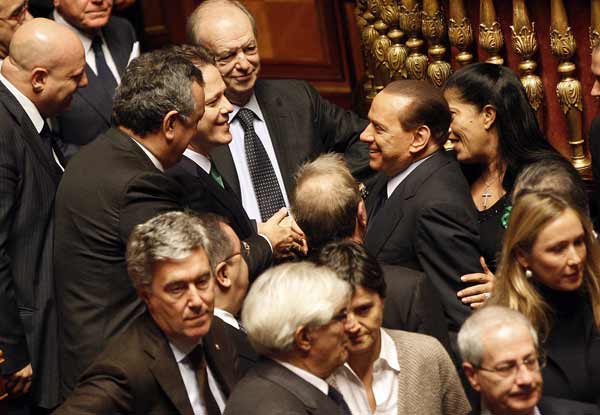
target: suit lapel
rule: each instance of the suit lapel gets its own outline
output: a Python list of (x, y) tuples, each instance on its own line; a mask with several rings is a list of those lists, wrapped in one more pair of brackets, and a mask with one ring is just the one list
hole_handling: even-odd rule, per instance
[(149, 367), (155, 378), (165, 393), (177, 409), (178, 413), (186, 415), (193, 415), (193, 411), (182, 379), (180, 375), (179, 368), (166, 339), (156, 326), (149, 315), (146, 315), (146, 320), (147, 330), (143, 331), (149, 335), (145, 339), (144, 350), (151, 359)]
[(297, 146), (293, 127), (289, 125), (289, 118), (287, 114), (290, 110), (286, 109), (285, 104), (281, 97), (268, 91), (268, 84), (264, 83), (259, 80), (255, 87), (255, 94), (269, 132), (270, 137), (288, 196), (292, 194), (294, 186), (293, 179), (295, 172), (295, 166), (291, 165), (287, 156), (289, 151)]
[(13, 95), (4, 85), (0, 83), (0, 92), (1, 100), (6, 108), (12, 115), (21, 128), (21, 132), (20, 137), (28, 144), (40, 163), (46, 170), (51, 178), (57, 183), (59, 182), (62, 174), (61, 170), (53, 159), (50, 159), (48, 154), (42, 143), (42, 139), (27, 114)]
[(213, 317), (209, 333), (203, 338), (205, 354), (207, 362), (225, 397), (229, 397), (231, 391), (237, 382), (240, 376), (238, 370), (239, 366), (237, 352), (234, 345), (228, 337), (224, 327), (225, 323), (218, 318)]
[(129, 57), (131, 54), (131, 49), (126, 48), (122, 47), (125, 46), (122, 41), (114, 30), (110, 30), (111, 26), (110, 21), (103, 29), (102, 32), (105, 40), (110, 51), (110, 53), (117, 68), (119, 75), (122, 76), (128, 63)]
[(241, 189), (236, 169), (232, 155), (228, 145), (224, 145), (218, 147), (211, 152), (211, 157), (225, 181), (231, 186), (231, 188), (241, 201)]

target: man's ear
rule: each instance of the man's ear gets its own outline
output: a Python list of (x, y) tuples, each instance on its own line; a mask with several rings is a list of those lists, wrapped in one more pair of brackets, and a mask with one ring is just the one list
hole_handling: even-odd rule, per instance
[(520, 266), (524, 268), (524, 269), (528, 269), (529, 267), (529, 263), (528, 258), (527, 260), (528, 255), (520, 249), (516, 249), (515, 251), (515, 255), (516, 259)]
[(412, 142), (410, 146), (409, 151), (414, 154), (418, 153), (427, 148), (428, 145), (431, 139), (431, 132), (428, 126), (422, 125), (415, 129), (412, 135)]
[(484, 106), (483, 111), (482, 109), (481, 115), (483, 118), (483, 124), (485, 129), (488, 130), (492, 127), (495, 121), (496, 117), (496, 109), (494, 106), (488, 104), (488, 105)]
[(179, 112), (175, 110), (170, 110), (163, 118), (162, 129), (165, 136), (170, 142), (174, 139), (176, 127), (176, 124), (179, 120)]
[(229, 277), (228, 272), (229, 268), (226, 262), (220, 262), (217, 266), (215, 270), (215, 275), (217, 283), (220, 286), (227, 289), (231, 288), (232, 282)]
[(477, 371), (475, 369), (471, 364), (467, 362), (463, 362), (462, 366), (465, 374), (469, 382), (473, 388), (475, 390), (479, 392), (481, 388), (479, 382)]
[(139, 290), (138, 291), (138, 295), (143, 302), (147, 305), (149, 304), (149, 299), (150, 295), (147, 289), (141, 289)]
[(32, 88), (35, 93), (40, 93), (44, 90), (48, 77), (48, 73), (47, 69), (39, 67), (35, 67), (31, 72), (31, 82)]
[(304, 326), (299, 326), (296, 330), (294, 334), (294, 342), (298, 349), (306, 353), (310, 352), (311, 346), (311, 338), (309, 329)]

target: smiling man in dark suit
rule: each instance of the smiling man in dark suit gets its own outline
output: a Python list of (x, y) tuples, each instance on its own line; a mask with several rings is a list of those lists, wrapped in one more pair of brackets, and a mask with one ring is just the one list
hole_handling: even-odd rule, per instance
[(381, 172), (366, 202), (368, 218), (365, 246), (381, 263), (401, 265), (424, 271), (438, 290), (447, 320), (452, 348), (456, 352), (455, 339), (460, 326), (472, 311), (457, 298), (457, 292), (465, 286), (459, 276), (482, 271), (479, 262), (479, 230), (476, 211), (471, 199), (468, 185), (455, 159), (444, 151), (443, 144), (447, 138), (451, 115), (447, 104), (439, 90), (426, 81), (406, 81), (394, 81), (375, 97), (369, 113), (370, 124), (361, 135), (361, 140), (368, 144), (371, 168)]
[(369, 174), (367, 152), (364, 145), (358, 141), (358, 136), (367, 123), (355, 115), (326, 101), (307, 82), (287, 80), (258, 80), (260, 61), (254, 18), (240, 2), (232, 0), (209, 0), (202, 2), (188, 20), (188, 36), (191, 43), (204, 46), (215, 55), (217, 66), (227, 86), (226, 95), (234, 106), (229, 118), (233, 141), (227, 146), (222, 146), (213, 153), (214, 160), (221, 173), (240, 197), (250, 219), (265, 222), (282, 207), (289, 206), (288, 198), (293, 188), (293, 175), (300, 164), (325, 152), (333, 151), (345, 154), (354, 174), (359, 176)]
[(123, 334), (114, 339), (81, 378), (76, 389), (55, 414), (111, 414), (115, 413), (146, 414), (221, 415), (226, 399), (238, 379), (236, 353), (224, 330), (225, 323), (213, 317), (215, 281), (208, 252), (213, 237), (203, 219), (184, 212), (168, 212), (137, 226), (132, 233), (127, 245), (127, 269), (138, 294), (149, 310), (135, 320)]
[(57, 117), (58, 124), (57, 128), (66, 147), (67, 156), (71, 156), (80, 146), (90, 142), (110, 128), (112, 105), (115, 88), (119, 84), (128, 63), (139, 54), (139, 45), (132, 25), (123, 18), (111, 16), (113, 0), (54, 0), (54, 11), (51, 17), (57, 22), (65, 25), (74, 31), (83, 43), (86, 57), (86, 73), (89, 80), (89, 86), (75, 95), (70, 110)]
[(61, 363), (63, 391), (66, 395), (73, 387), (77, 379), (103, 348), (107, 341), (124, 330), (144, 309), (125, 271), (125, 243), (133, 227), (162, 212), (179, 209), (183, 191), (177, 183), (164, 174), (164, 170), (177, 163), (197, 130), (197, 125), (204, 112), (204, 97), (201, 72), (190, 62), (167, 50), (142, 55), (130, 64), (117, 91), (113, 113), (117, 127), (110, 129), (76, 154), (71, 160), (57, 191), (55, 210), (56, 227), (54, 252), (57, 300), (61, 321)]
[[(61, 154), (48, 130), (45, 119), (55, 115), (67, 108), (75, 91), (86, 84), (82, 43), (67, 29), (47, 19), (36, 19), (23, 24), (13, 36), (9, 56), (3, 61), (0, 79), (0, 346), (7, 361), (0, 367), (7, 380), (10, 412), (20, 406), (27, 407), (32, 404), (50, 409), (59, 403), (57, 358), (58, 354), (57, 321), (54, 297), (52, 259), (54, 222), (53, 217), (54, 195), (62, 174)], [(27, 394), (33, 382), (31, 394)]]

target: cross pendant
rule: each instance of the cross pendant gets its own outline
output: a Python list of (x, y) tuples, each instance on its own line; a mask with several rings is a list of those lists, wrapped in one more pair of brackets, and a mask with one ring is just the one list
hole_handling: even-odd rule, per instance
[(481, 197), (483, 198), (483, 208), (486, 209), (487, 207), (487, 203), (488, 199), (492, 197), (492, 194), (488, 192), (484, 192)]

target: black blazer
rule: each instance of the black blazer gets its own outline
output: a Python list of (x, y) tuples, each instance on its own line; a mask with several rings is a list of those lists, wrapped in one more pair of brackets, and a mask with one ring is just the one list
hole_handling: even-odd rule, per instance
[[(359, 179), (367, 177), (373, 173), (369, 168), (368, 147), (359, 140), (359, 135), (367, 127), (367, 121), (361, 119), (353, 113), (345, 110), (323, 99), (315, 89), (306, 82), (293, 80), (258, 80), (254, 89), (257, 100), (265, 119), (280, 169), (287, 194), (291, 195), (294, 188), (294, 176), (298, 167), (304, 162), (315, 158), (322, 153), (334, 151), (345, 154), (345, 158), (354, 175)], [(221, 146), (212, 153), (213, 160), (220, 172), (241, 199), (241, 193), (237, 170), (228, 146)]]
[[(63, 414), (154, 414), (172, 414), (193, 415), (192, 408), (176, 361), (167, 339), (148, 313), (144, 313), (121, 335), (111, 341), (107, 347), (81, 378), (76, 388), (66, 401), (54, 413), (58, 415)], [(223, 331), (225, 323), (213, 317), (210, 331), (203, 339), (206, 361), (226, 398), (239, 379), (236, 352)]]
[(257, 234), (255, 222), (249, 219), (238, 197), (224, 179), (225, 189), (221, 188), (205, 171), (192, 160), (184, 156), (182, 160), (175, 166), (167, 171), (167, 174), (178, 182), (184, 190), (182, 205), (198, 212), (211, 212), (226, 218), (240, 239), (248, 243), (250, 248), (248, 265), (251, 279), (254, 279), (271, 264), (272, 254), (270, 246), (265, 238)]
[[(70, 157), (79, 147), (92, 141), (100, 134), (108, 130), (111, 125), (112, 105), (113, 97), (103, 87), (99, 79), (87, 64), (85, 68), (88, 81), (87, 87), (79, 89), (74, 95), (69, 109), (57, 117), (59, 131), (63, 141), (67, 145), (66, 154)], [(132, 25), (125, 19), (113, 16), (102, 29), (102, 33), (113, 58), (119, 75), (123, 76), (136, 39), (135, 32)]]
[(302, 414), (321, 415), (328, 415), (343, 414), (335, 402), (318, 389), (278, 363), (266, 358), (261, 358), (257, 364), (238, 384), (228, 400), (225, 410), (224, 415), (298, 415)]
[(436, 337), (449, 353), (451, 353), (447, 325), (440, 302), (439, 296), (435, 288), (429, 279), (424, 273), (408, 268), (395, 265), (383, 265), (384, 277), (386, 284), (386, 297), (384, 302), (383, 327), (396, 330), (401, 330), (425, 334)]
[(463, 322), (471, 313), (470, 308), (458, 300), (456, 293), (467, 286), (459, 280), (462, 275), (482, 271), (479, 261), (479, 229), (476, 211), (470, 195), (469, 187), (456, 161), (440, 150), (422, 163), (398, 186), (379, 212), (372, 216), (377, 199), (385, 189), (388, 179), (383, 174), (378, 178), (366, 202), (369, 219), (365, 241), (366, 248), (382, 263), (401, 265), (425, 272), (438, 291), (450, 331), (457, 332)]
[(57, 358), (58, 354), (57, 321), (54, 297), (52, 260), (54, 223), (53, 218), (54, 197), (62, 172), (45, 148), (40, 137), (31, 121), (19, 103), (4, 85), (0, 83), (0, 346), (7, 360), (0, 367), (0, 374), (13, 373), (31, 363), (33, 370), (33, 402), (44, 407), (51, 407), (59, 403)]
[(247, 334), (243, 331), (232, 326), (224, 321), (223, 328), (224, 326), (224, 332), (228, 339), (234, 344), (238, 354), (239, 366), (240, 373), (244, 375), (255, 365), (259, 358), (259, 356), (250, 343)]
[(133, 227), (163, 212), (180, 209), (181, 189), (177, 183), (157, 169), (139, 146), (129, 137), (117, 129), (110, 129), (72, 158), (57, 191), (56, 201), (55, 268), (58, 309), (62, 325), (61, 336), (61, 368), (63, 376), (63, 392), (68, 393), (75, 385), (77, 379), (104, 347), (109, 339), (122, 332), (144, 309), (126, 271), (125, 251), (127, 239)]

